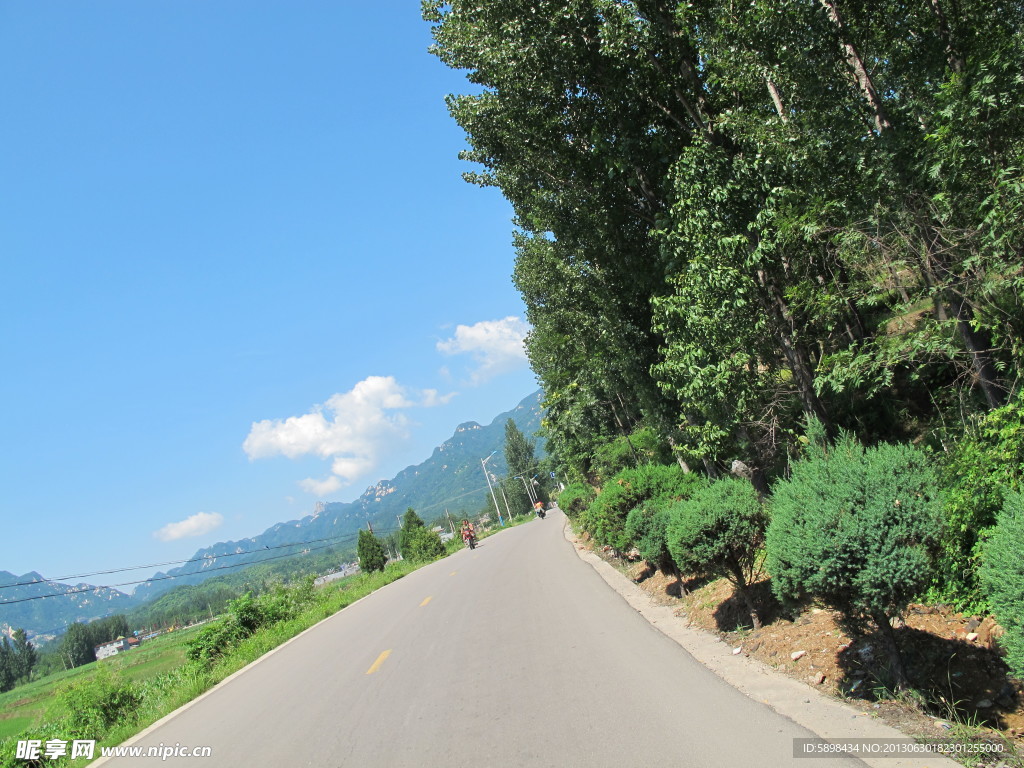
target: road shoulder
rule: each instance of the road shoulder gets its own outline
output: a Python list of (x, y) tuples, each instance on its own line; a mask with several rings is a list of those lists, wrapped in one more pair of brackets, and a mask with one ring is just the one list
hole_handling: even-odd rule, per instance
[[(650, 624), (679, 645), (698, 661), (736, 689), (825, 739), (855, 739), (904, 740), (908, 738), (905, 734), (842, 702), (824, 695), (806, 685), (773, 670), (757, 660), (732, 651), (713, 634), (690, 626), (668, 606), (656, 604), (652, 597), (631, 580), (580, 543), (566, 518), (563, 535), (582, 560), (592, 566), (599, 576)], [(860, 756), (864, 763), (875, 768), (962, 768), (960, 763), (940, 755), (917, 758)]]

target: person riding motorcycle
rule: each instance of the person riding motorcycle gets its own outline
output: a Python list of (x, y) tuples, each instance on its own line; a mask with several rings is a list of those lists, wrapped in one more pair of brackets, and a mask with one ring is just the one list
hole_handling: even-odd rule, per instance
[(464, 543), (471, 548), (473, 548), (475, 544), (475, 530), (473, 525), (466, 518), (462, 522), (461, 533)]

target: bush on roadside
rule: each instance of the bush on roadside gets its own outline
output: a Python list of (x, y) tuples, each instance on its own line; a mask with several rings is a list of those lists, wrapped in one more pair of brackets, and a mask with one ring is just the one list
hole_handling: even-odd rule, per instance
[(678, 568), (667, 546), (667, 527), (669, 519), (668, 507), (650, 502), (646, 502), (630, 510), (626, 519), (626, 535), (636, 548), (642, 558), (652, 563), (662, 572), (668, 574), (678, 574)]
[(415, 562), (429, 562), (445, 555), (445, 547), (438, 534), (423, 527), (414, 530), (406, 539), (404, 556), (408, 559)]
[(582, 483), (575, 483), (567, 486), (557, 497), (558, 507), (572, 520), (576, 520), (589, 506), (596, 496), (596, 491), (589, 485)]
[(980, 574), (980, 580), (991, 604), (994, 615), (1006, 631), (999, 643), (1005, 648), (1008, 665), (1018, 678), (1024, 679), (1024, 496), (1016, 491), (1008, 494), (994, 531), (985, 546)]
[(762, 625), (749, 588), (759, 575), (765, 532), (768, 521), (765, 508), (750, 482), (741, 478), (726, 477), (696, 491), (689, 499), (674, 505), (668, 509), (667, 544), (673, 558), (680, 569), (688, 573), (724, 576), (733, 584), (748, 610), (755, 629)]
[(959, 610), (971, 613), (985, 613), (988, 609), (985, 592), (979, 584), (978, 571), (981, 560), (982, 543), (995, 524), (1007, 490), (1021, 490), (1024, 479), (1024, 392), (1020, 392), (1009, 404), (989, 412), (970, 423), (963, 434), (952, 439), (947, 450), (940, 454), (940, 476), (942, 487), (946, 489), (944, 523), (934, 560), (934, 578), (928, 594), (931, 599), (951, 604)]
[(632, 542), (626, 532), (626, 519), (630, 511), (646, 501), (663, 505), (689, 497), (695, 488), (702, 483), (702, 479), (691, 473), (686, 473), (676, 464), (660, 465), (652, 464), (622, 471), (609, 479), (588, 509), (579, 518), (582, 527), (598, 541), (621, 551), (627, 550)]
[(56, 691), (58, 712), (67, 728), (79, 738), (99, 738), (114, 725), (132, 718), (141, 701), (141, 695), (135, 684), (119, 675), (111, 673), (108, 668), (101, 666), (94, 675), (86, 679), (69, 683)]
[(868, 617), (880, 630), (896, 687), (904, 688), (906, 679), (890, 621), (929, 583), (929, 553), (941, 530), (941, 502), (936, 474), (924, 453), (908, 445), (881, 444), (867, 450), (851, 436), (844, 433), (832, 448), (822, 444), (811, 445), (806, 458), (793, 464), (791, 478), (775, 484), (771, 507), (771, 519), (766, 538), (768, 568), (776, 597), (790, 604), (818, 599), (840, 611), (848, 623), (857, 628)]
[(318, 598), (311, 576), (298, 584), (288, 586), (279, 584), (257, 597), (247, 593), (230, 602), (224, 616), (212, 623), (205, 626), (191, 639), (186, 643), (186, 658), (197, 661), (210, 662), (225, 654), (228, 650), (263, 627), (286, 621), (298, 615), (315, 603)]

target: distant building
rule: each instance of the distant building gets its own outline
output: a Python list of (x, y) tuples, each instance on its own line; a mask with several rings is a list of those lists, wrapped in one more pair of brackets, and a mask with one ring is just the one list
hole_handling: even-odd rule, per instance
[(105, 658), (109, 657), (133, 647), (126, 638), (122, 637), (110, 642), (96, 646), (94, 649), (97, 660), (101, 660)]

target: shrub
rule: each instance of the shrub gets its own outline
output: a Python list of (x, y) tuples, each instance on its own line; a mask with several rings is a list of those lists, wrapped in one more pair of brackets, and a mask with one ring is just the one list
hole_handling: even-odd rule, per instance
[(416, 528), (407, 536), (404, 556), (408, 559), (415, 562), (422, 562), (431, 561), (445, 555), (445, 547), (438, 534), (425, 528)]
[(940, 467), (942, 487), (946, 489), (944, 524), (934, 563), (934, 580), (929, 594), (934, 600), (951, 603), (960, 610), (973, 613), (987, 613), (986, 598), (978, 580), (982, 541), (995, 524), (1007, 490), (1021, 490), (1024, 469), (1024, 393), (1019, 393), (1013, 401), (980, 417), (943, 453)]
[(575, 483), (567, 486), (559, 495), (557, 499), (559, 507), (571, 519), (576, 520), (590, 505), (596, 496), (596, 492), (591, 486), (581, 483)]
[(636, 548), (642, 558), (653, 563), (664, 573), (678, 573), (678, 568), (668, 548), (666, 535), (669, 517), (668, 509), (664, 506), (649, 502), (645, 502), (631, 510), (627, 515), (625, 529), (626, 535)]
[(767, 533), (767, 564), (774, 592), (782, 601), (792, 603), (817, 598), (839, 610), (854, 627), (867, 618), (873, 620), (882, 634), (897, 687), (904, 688), (906, 680), (890, 622), (930, 580), (928, 550), (935, 542), (941, 527), (941, 505), (936, 474), (922, 452), (910, 446), (885, 444), (866, 449), (849, 435), (842, 435), (834, 447), (812, 446), (806, 458), (793, 464), (791, 479), (780, 481), (774, 489), (771, 521)]
[(668, 549), (680, 569), (692, 573), (706, 573), (723, 576), (731, 582), (748, 609), (754, 628), (760, 628), (761, 621), (749, 591), (749, 586), (757, 577), (767, 522), (766, 512), (754, 488), (746, 479), (727, 477), (696, 491), (691, 498), (670, 507), (667, 531)]
[(112, 673), (106, 667), (102, 667), (89, 679), (73, 682), (58, 690), (57, 697), (60, 708), (64, 710), (64, 721), (69, 729), (75, 733), (77, 738), (100, 738), (113, 726), (133, 717), (141, 701), (141, 695), (132, 682)]
[(1024, 496), (1016, 492), (1008, 493), (994, 531), (984, 548), (980, 579), (990, 601), (995, 617), (1006, 630), (1000, 642), (1007, 651), (1007, 662), (1016, 676), (1024, 680), (1024, 556)]
[(580, 519), (581, 524), (597, 540), (621, 551), (627, 549), (631, 542), (625, 528), (626, 518), (631, 510), (647, 500), (665, 505), (671, 502), (687, 498), (702, 481), (698, 476), (686, 473), (676, 464), (664, 465), (646, 465), (633, 469), (622, 470), (610, 479)]

